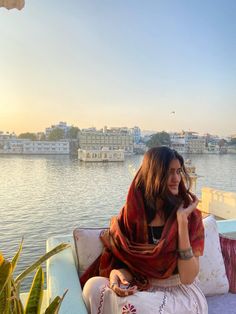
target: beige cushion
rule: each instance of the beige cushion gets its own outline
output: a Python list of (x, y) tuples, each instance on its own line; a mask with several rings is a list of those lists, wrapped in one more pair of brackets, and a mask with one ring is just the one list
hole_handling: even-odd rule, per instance
[(205, 229), (205, 242), (204, 255), (199, 258), (200, 266), (200, 271), (198, 277), (199, 281), (199, 285), (204, 294), (207, 296), (226, 293), (229, 291), (229, 283), (227, 277), (224, 263), (219, 239), (219, 235), (215, 219), (212, 215), (207, 217), (203, 220)]
[(75, 242), (75, 247), (78, 261), (79, 275), (80, 277), (84, 271), (90, 266), (101, 253), (103, 246), (103, 245), (99, 237), (100, 234), (103, 229), (99, 228), (76, 228), (73, 233), (74, 238)]

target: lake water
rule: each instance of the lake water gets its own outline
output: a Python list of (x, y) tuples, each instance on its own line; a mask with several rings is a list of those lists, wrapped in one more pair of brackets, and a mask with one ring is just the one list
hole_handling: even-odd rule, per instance
[[(34, 261), (45, 252), (45, 242), (48, 237), (57, 234), (70, 234), (76, 226), (107, 226), (111, 216), (117, 214), (125, 201), (127, 191), (132, 179), (133, 174), (129, 167), (138, 169), (143, 157), (139, 156), (130, 156), (122, 163), (84, 163), (75, 158), (68, 156), (0, 156), (0, 249), (4, 254), (6, 258), (12, 258), (18, 247), (22, 236), (24, 236), (24, 247), (22, 257), (19, 263), (18, 272)], [(236, 155), (189, 155), (183, 157), (192, 159), (192, 164), (196, 166), (196, 172), (201, 176), (197, 182), (197, 195), (200, 196), (201, 187), (207, 186), (228, 191), (236, 192)], [(28, 287), (30, 278), (23, 284)]]

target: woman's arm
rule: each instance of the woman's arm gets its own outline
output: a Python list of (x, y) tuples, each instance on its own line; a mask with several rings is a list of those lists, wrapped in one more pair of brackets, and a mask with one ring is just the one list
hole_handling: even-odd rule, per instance
[[(186, 284), (192, 284), (197, 275), (199, 271), (199, 258), (194, 256), (190, 258), (185, 260), (185, 259), (178, 258), (178, 269), (180, 277), (181, 283)], [(188, 223), (184, 223), (180, 224), (178, 222), (178, 247), (180, 251), (184, 251), (189, 249), (191, 247), (189, 237), (188, 227)]]
[(183, 284), (191, 284), (196, 277), (199, 271), (199, 258), (194, 256), (190, 257), (191, 255), (191, 250), (189, 251), (187, 250), (192, 248), (191, 247), (189, 236), (188, 225), (188, 217), (191, 212), (197, 207), (198, 201), (197, 197), (192, 195), (193, 199), (192, 203), (186, 208), (181, 205), (177, 211), (178, 233), (178, 247), (179, 251), (187, 251), (190, 258), (184, 259), (181, 258), (181, 253), (178, 262), (178, 268), (180, 279)]

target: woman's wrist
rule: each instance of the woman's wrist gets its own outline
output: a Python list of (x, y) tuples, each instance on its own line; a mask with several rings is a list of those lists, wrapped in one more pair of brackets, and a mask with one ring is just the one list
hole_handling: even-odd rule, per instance
[(188, 220), (187, 216), (182, 215), (178, 215), (177, 217), (177, 221), (178, 225), (183, 225), (183, 226), (187, 225), (188, 227)]
[(188, 223), (183, 222), (180, 224), (179, 222), (178, 227), (178, 250), (187, 250), (191, 245), (190, 246), (189, 232), (188, 227)]
[(188, 226), (188, 219), (187, 221), (181, 220), (183, 221), (178, 221), (178, 232), (179, 236), (181, 234), (187, 234), (189, 233)]

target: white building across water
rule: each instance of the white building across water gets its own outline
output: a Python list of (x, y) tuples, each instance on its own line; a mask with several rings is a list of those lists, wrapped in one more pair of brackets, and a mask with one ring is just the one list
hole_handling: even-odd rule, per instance
[(10, 139), (1, 144), (0, 147), (0, 153), (5, 154), (58, 154), (65, 155), (70, 154), (70, 142), (65, 140), (61, 141), (34, 141), (27, 139)]
[(176, 150), (180, 153), (204, 153), (206, 145), (206, 139), (204, 136), (200, 136), (195, 132), (186, 132), (184, 131), (180, 133), (174, 133), (170, 134), (171, 143), (171, 147)]

